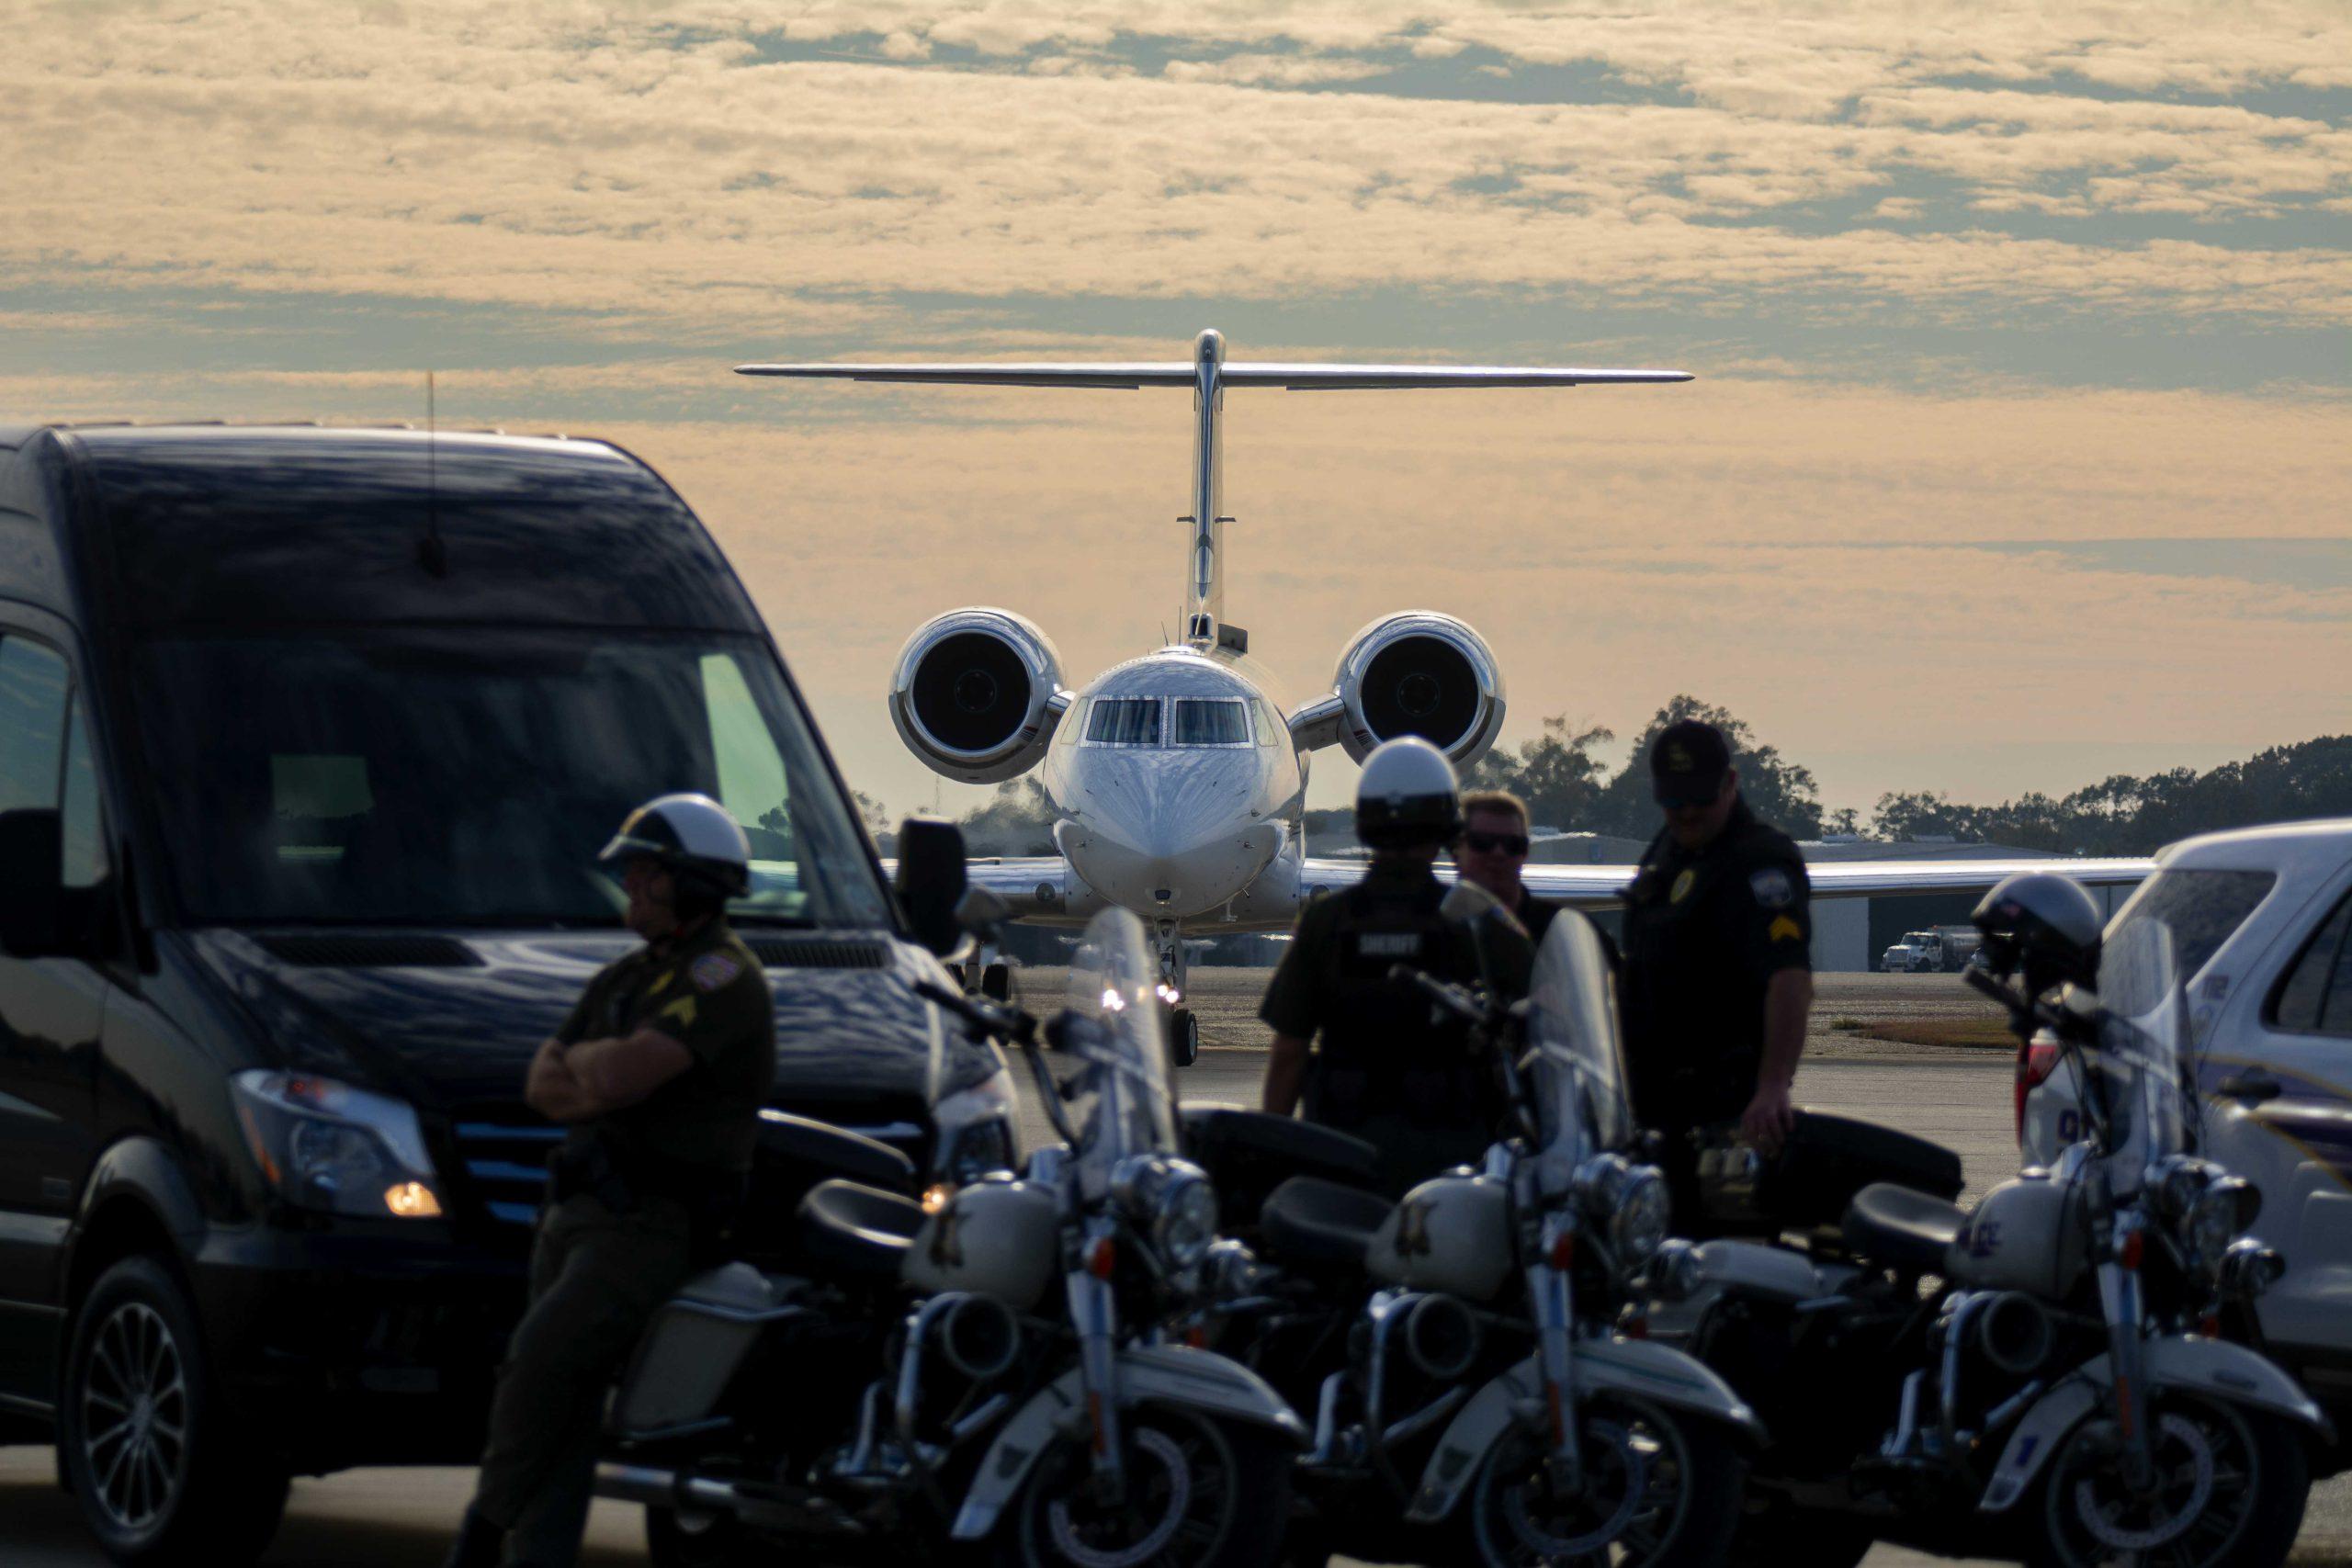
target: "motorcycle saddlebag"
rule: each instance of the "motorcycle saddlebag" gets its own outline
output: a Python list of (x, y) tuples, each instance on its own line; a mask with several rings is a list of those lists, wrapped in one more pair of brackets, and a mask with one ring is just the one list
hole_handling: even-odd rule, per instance
[(1253, 1242), (1258, 1235), (1260, 1212), (1272, 1190), (1293, 1177), (1306, 1176), (1352, 1188), (1372, 1188), (1378, 1154), (1369, 1143), (1335, 1129), (1295, 1119), (1227, 1106), (1202, 1105), (1184, 1108), (1182, 1114), (1187, 1155), (1209, 1174), (1218, 1195), (1223, 1233)]
[(1771, 1232), (1838, 1227), (1853, 1195), (1874, 1182), (1886, 1182), (1955, 1201), (1964, 1187), (1961, 1157), (1953, 1150), (1891, 1127), (1829, 1113), (1800, 1110), (1793, 1131), (1777, 1157), (1758, 1162), (1722, 1135), (1702, 1141), (1700, 1156), (1701, 1190), (1709, 1215), (1727, 1229)]

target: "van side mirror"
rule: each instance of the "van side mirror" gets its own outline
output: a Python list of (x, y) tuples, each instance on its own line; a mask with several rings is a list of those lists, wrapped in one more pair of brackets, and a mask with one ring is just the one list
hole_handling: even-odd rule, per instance
[(944, 957), (959, 950), (967, 931), (956, 916), (967, 887), (966, 852), (961, 830), (955, 823), (937, 818), (910, 817), (901, 823), (897, 844), (896, 889), (901, 908), (917, 940), (934, 953)]
[(30, 808), (0, 813), (0, 888), (7, 889), (0, 897), (0, 949), (12, 958), (29, 959), (65, 955), (73, 945), (65, 939), (61, 818), (57, 810)]

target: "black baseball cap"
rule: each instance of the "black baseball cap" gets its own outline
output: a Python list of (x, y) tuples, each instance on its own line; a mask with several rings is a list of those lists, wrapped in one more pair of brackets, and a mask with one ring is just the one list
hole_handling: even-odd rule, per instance
[(1716, 727), (1693, 718), (1672, 723), (1659, 733), (1650, 751), (1649, 761), (1656, 801), (1667, 807), (1708, 805), (1717, 798), (1731, 763), (1731, 750), (1724, 735)]

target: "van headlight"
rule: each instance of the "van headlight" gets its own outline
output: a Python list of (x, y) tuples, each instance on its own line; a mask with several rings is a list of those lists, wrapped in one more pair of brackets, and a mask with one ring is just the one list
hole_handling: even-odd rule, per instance
[(434, 1218), (444, 1213), (414, 1108), (396, 1099), (319, 1077), (266, 1069), (239, 1072), (231, 1078), (232, 1096), (250, 1149), (268, 1183), (287, 1201), (304, 1208), (363, 1217)]
[(1016, 1104), (1011, 1072), (1001, 1066), (989, 1078), (942, 1098), (933, 1110), (936, 1134), (933, 1172), (956, 1186), (967, 1185), (992, 1172), (1017, 1169), (1018, 1151), (1014, 1124)]

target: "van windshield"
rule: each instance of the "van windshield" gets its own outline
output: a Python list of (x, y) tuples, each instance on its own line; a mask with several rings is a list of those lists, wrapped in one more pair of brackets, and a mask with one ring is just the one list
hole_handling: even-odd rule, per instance
[(717, 797), (747, 830), (753, 856), (752, 894), (729, 907), (742, 922), (876, 928), (891, 923), (864, 840), (764, 643), (738, 634), (374, 629), (345, 635), (311, 633), (153, 640), (139, 649), (139, 711), (174, 886), (189, 919), (232, 924), (616, 925), (625, 904), (613, 869), (594, 859), (629, 809), (660, 794), (694, 790)]

